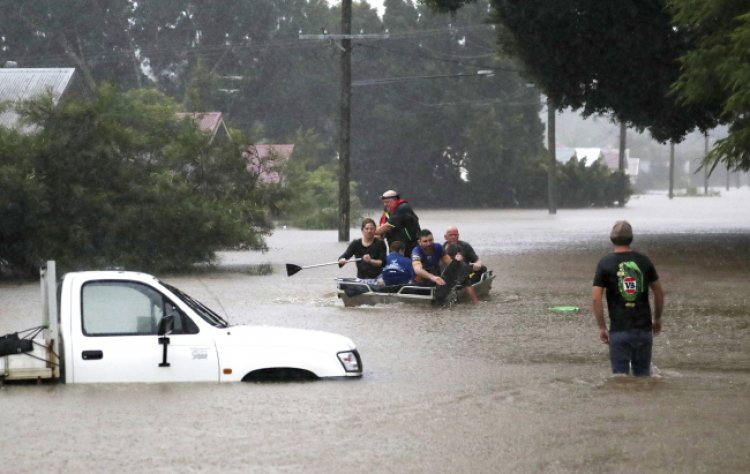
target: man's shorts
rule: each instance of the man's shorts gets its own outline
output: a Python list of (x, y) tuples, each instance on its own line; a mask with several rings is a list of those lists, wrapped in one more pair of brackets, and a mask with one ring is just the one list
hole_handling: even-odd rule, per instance
[(609, 335), (609, 346), (612, 371), (615, 374), (630, 374), (632, 367), (632, 375), (637, 376), (649, 376), (652, 355), (653, 335), (651, 330), (635, 329), (612, 332)]

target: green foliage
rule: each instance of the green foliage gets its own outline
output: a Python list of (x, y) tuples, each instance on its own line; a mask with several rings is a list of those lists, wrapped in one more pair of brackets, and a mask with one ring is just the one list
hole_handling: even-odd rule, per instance
[(627, 200), (632, 193), (628, 176), (620, 171), (611, 171), (600, 159), (588, 166), (585, 159), (579, 160), (575, 157), (564, 163), (558, 163), (557, 170), (558, 182), (558, 201), (560, 207), (576, 208), (585, 207), (612, 207), (619, 203), (621, 196), (625, 196)]
[(712, 171), (721, 161), (732, 170), (750, 170), (750, 121), (747, 117), (747, 112), (750, 107), (750, 64), (747, 59), (750, 48), (750, 3), (746, 1), (687, 0), (670, 0), (668, 3), (679, 28), (694, 39), (694, 48), (684, 53), (681, 58), (682, 66), (681, 75), (672, 88), (685, 103), (703, 107), (721, 106), (721, 121), (730, 125), (729, 136), (717, 142), (714, 148), (703, 162)]
[(19, 109), (28, 120), (43, 126), (36, 135), (22, 136), (6, 130), (2, 134), (2, 195), (3, 246), (0, 257), (26, 269), (43, 260), (54, 259), (67, 268), (99, 267), (116, 265), (149, 270), (179, 270), (200, 262), (212, 262), (218, 249), (241, 247), (264, 248), (263, 235), (269, 228), (266, 213), (267, 203), (241, 158), (236, 144), (209, 145), (209, 137), (199, 131), (193, 121), (176, 119), (174, 101), (151, 91), (134, 90), (124, 94), (104, 85), (92, 102), (69, 102), (56, 108), (48, 98), (29, 102)]
[[(331, 209), (338, 209), (336, 151), (339, 143), (340, 47), (335, 41), (301, 40), (298, 33), (340, 32), (340, 4), (323, 0), (219, 0), (101, 1), (91, 8), (104, 10), (104, 21), (70, 17), (79, 10), (50, 0), (0, 1), (4, 15), (0, 17), (0, 60), (15, 59), (21, 67), (44, 67), (75, 64), (84, 76), (97, 83), (109, 78), (124, 90), (147, 80), (161, 92), (137, 90), (122, 96), (111, 96), (98, 115), (91, 115), (87, 128), (105, 127), (107, 114), (126, 117), (105, 130), (109, 141), (103, 144), (85, 135), (71, 138), (67, 151), (75, 154), (78, 146), (96, 146), (95, 157), (112, 156), (115, 171), (119, 149), (128, 149), (147, 163), (167, 166), (180, 180), (207, 179), (206, 189), (218, 184), (213, 173), (178, 173), (181, 168), (200, 171), (206, 157), (203, 144), (186, 138), (191, 124), (175, 124), (166, 119), (176, 112), (175, 101), (190, 111), (222, 111), (227, 124), (238, 129), (258, 143), (295, 143), (295, 156), (285, 173), (285, 187), (256, 185), (263, 188), (262, 199), (252, 199), (254, 215), (295, 221), (295, 225), (337, 227)], [(389, 39), (353, 41), (352, 50), (353, 80), (402, 79), (395, 82), (352, 89), (351, 177), (357, 197), (369, 207), (380, 206), (379, 195), (386, 189), (397, 188), (416, 208), (481, 206), (546, 206), (546, 188), (542, 156), (542, 129), (538, 89), (529, 88), (515, 59), (497, 55), (497, 26), (487, 24), (490, 0), (473, 1), (453, 15), (439, 15), (418, 1), (388, 0), (382, 20), (365, 2), (354, 2), (352, 31), (376, 34), (389, 30)], [(542, 46), (546, 56), (560, 54), (559, 38), (574, 39), (597, 29), (568, 27), (552, 31)], [(130, 105), (144, 108), (141, 116), (127, 113)], [(495, 71), (493, 77), (473, 75), (484, 68)], [(356, 219), (357, 200), (353, 198), (351, 220)], [(180, 158), (195, 149), (193, 162)], [(49, 114), (37, 114), (35, 121), (48, 121)], [(79, 6), (83, 0), (71, 0), (70, 5)], [(175, 100), (167, 104), (161, 93)], [(463, 1), (448, 2), (453, 9)]]
[(55, 0), (31, 0), (20, 2), (13, 0), (0, 0), (0, 32), (0, 64), (6, 59), (18, 61), (21, 67), (76, 67), (89, 90), (94, 90), (98, 81), (112, 81), (128, 87), (141, 86), (144, 76), (138, 65), (139, 61), (131, 35), (132, 25), (130, 21), (135, 3), (127, 0), (67, 0), (63, 2)]
[(320, 166), (311, 172), (295, 173), (290, 167), (290, 177), (289, 184), (294, 187), (294, 197), (289, 204), (287, 210), (290, 223), (297, 227), (308, 229), (332, 229), (337, 227), (338, 219), (338, 184), (336, 170), (330, 166)]
[(190, 73), (183, 102), (185, 110), (192, 112), (204, 112), (211, 109), (211, 104), (215, 102), (214, 96), (217, 94), (217, 83), (211, 72), (206, 65), (204, 60), (200, 59)]
[[(339, 214), (338, 207), (338, 172), (336, 164), (331, 158), (333, 154), (320, 140), (320, 136), (311, 130), (298, 130), (294, 138), (295, 150), (289, 161), (283, 168), (287, 193), (280, 209), (280, 216), (294, 226), (306, 229), (334, 229), (338, 227)], [(352, 221), (360, 214), (359, 200), (356, 196), (356, 185), (350, 182), (351, 210)]]

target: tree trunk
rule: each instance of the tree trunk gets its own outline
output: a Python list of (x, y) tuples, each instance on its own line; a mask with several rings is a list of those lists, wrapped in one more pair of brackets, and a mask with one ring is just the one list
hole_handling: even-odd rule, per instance
[(547, 100), (548, 116), (548, 152), (549, 156), (548, 183), (548, 206), (549, 214), (556, 214), (557, 210), (557, 191), (556, 166), (555, 125), (555, 106), (552, 100), (548, 96)]

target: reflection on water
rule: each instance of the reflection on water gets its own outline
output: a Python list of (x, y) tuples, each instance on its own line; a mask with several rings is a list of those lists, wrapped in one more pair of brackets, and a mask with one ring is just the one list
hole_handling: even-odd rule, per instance
[[(72, 386), (3, 386), (0, 390), (0, 463), (13, 466), (15, 472), (35, 472), (41, 464), (51, 471), (218, 472), (389, 472), (739, 472), (750, 463), (746, 440), (750, 434), (750, 324), (747, 269), (750, 262), (750, 191), (743, 189), (715, 198), (638, 197), (622, 209), (560, 211), (555, 217), (541, 210), (421, 211), (422, 224), (439, 236), (448, 225), (455, 224), (497, 275), (491, 297), (476, 307), (460, 305), (448, 310), (410, 305), (346, 308), (335, 298), (333, 277), (354, 275), (354, 267), (318, 267), (287, 278), (284, 263), (307, 265), (335, 260), (347, 244), (336, 242), (336, 231), (279, 230), (269, 239), (269, 253), (229, 252), (223, 254), (224, 271), (164, 278), (226, 315), (232, 323), (267, 324), (327, 330), (348, 335), (360, 346), (366, 374), (360, 381), (259, 385), (180, 384)], [(655, 262), (667, 293), (664, 333), (655, 339), (655, 377), (644, 379), (611, 377), (605, 345), (601, 345), (588, 307), (595, 263), (610, 248), (606, 237), (613, 221), (627, 217), (636, 231), (635, 247), (647, 252)], [(0, 284), (0, 334), (37, 324), (37, 286)], [(228, 270), (267, 264), (273, 272), (263, 275)], [(547, 308), (559, 305), (579, 306), (579, 313), (553, 313)]]

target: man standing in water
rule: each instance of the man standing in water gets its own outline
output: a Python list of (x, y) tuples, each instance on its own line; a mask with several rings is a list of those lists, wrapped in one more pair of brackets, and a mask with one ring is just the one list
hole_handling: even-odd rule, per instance
[[(609, 236), (614, 246), (614, 252), (602, 258), (598, 263), (593, 283), (592, 294), (592, 306), (602, 343), (609, 344), (611, 367), (614, 374), (631, 374), (638, 376), (650, 376), (653, 336), (661, 332), (662, 325), (661, 320), (664, 303), (664, 292), (654, 266), (648, 257), (631, 249), (630, 245), (633, 239), (632, 227), (627, 221), (621, 220), (615, 223)], [(605, 323), (602, 297), (605, 288), (610, 325), (609, 332)], [(649, 302), (649, 288), (654, 292), (654, 306), (653, 317)]]

